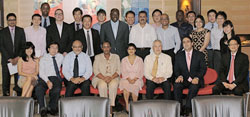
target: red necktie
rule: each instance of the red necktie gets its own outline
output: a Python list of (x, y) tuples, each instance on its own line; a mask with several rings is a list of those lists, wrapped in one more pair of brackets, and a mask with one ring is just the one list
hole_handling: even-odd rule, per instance
[(229, 75), (229, 80), (228, 78), (230, 84), (231, 83), (233, 82), (234, 68), (234, 55), (232, 55), (230, 66)]
[(188, 70), (190, 71), (190, 67), (191, 61), (190, 52), (188, 52), (187, 55), (188, 56), (187, 61)]

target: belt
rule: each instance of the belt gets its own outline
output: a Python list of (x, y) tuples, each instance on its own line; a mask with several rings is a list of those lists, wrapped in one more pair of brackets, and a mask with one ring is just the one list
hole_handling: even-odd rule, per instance
[(136, 48), (139, 50), (150, 50), (150, 48)]
[(220, 51), (220, 50), (214, 49), (213, 51), (221, 52)]

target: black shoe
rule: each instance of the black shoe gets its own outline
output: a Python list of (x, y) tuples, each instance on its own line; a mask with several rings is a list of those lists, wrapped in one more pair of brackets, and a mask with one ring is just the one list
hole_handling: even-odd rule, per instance
[(41, 117), (47, 117), (47, 112), (46, 108), (41, 108), (41, 109), (40, 113)]
[(190, 115), (192, 111), (191, 110), (190, 108), (186, 108), (186, 112), (185, 115), (188, 116)]
[(48, 110), (51, 115), (56, 116), (58, 112), (59, 111), (52, 109), (50, 109)]

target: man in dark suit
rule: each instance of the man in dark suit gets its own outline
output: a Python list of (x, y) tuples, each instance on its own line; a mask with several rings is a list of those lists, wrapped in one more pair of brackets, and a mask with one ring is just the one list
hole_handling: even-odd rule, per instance
[[(9, 13), (7, 16), (7, 22), (8, 26), (4, 28), (1, 32), (0, 37), (1, 41), (1, 45), (2, 61), (2, 86), (3, 96), (9, 96), (10, 94), (10, 78), (11, 78), (7, 64), (10, 63), (13, 65), (16, 65), (20, 55), (25, 46), (26, 39), (25, 38), (25, 34), (23, 28), (16, 26), (16, 15), (13, 13)], [(17, 91), (19, 89), (17, 85), (18, 78), (18, 74), (16, 74), (14, 75), (15, 81), (15, 85), (14, 89)], [(18, 92), (18, 95), (20, 95), (21, 92)]]
[(90, 58), (93, 64), (94, 59), (94, 56), (101, 53), (102, 52), (101, 47), (101, 43), (99, 33), (98, 31), (92, 28), (91, 27), (92, 21), (92, 17), (89, 15), (84, 15), (82, 19), (83, 21), (83, 29), (80, 30), (76, 32), (75, 38), (76, 40), (80, 40), (83, 44), (83, 49), (82, 51), (88, 55), (89, 55)]
[(115, 8), (114, 7), (111, 11), (110, 16), (111, 20), (108, 21), (101, 25), (101, 33), (100, 31), (101, 42), (107, 41), (111, 43), (111, 52), (119, 55), (121, 59), (127, 55), (126, 51), (129, 40), (129, 30), (128, 25), (124, 22), (119, 20), (119, 10)]
[(237, 40), (235, 39), (230, 39), (228, 42), (229, 45), (228, 45), (230, 52), (226, 53), (227, 54), (222, 55), (220, 71), (219, 72), (219, 82), (213, 89), (213, 94), (221, 94), (219, 93), (228, 94), (232, 94), (241, 96), (246, 92), (248, 92), (249, 88), (248, 81), (247, 77), (249, 68), (249, 63), (248, 56), (245, 54), (238, 51), (239, 47), (239, 44)]
[[(187, 113), (188, 116), (191, 111), (191, 99), (197, 95), (199, 88), (204, 87), (204, 81), (203, 76), (205, 75), (207, 67), (206, 69), (206, 66), (204, 56), (204, 54), (198, 51), (193, 49), (193, 45), (192, 40), (190, 37), (184, 37), (182, 41), (184, 49), (184, 51), (182, 51), (177, 54), (175, 58), (176, 62), (175, 60), (174, 72), (176, 77), (174, 85), (174, 98), (181, 103), (182, 103), (182, 92), (184, 88), (188, 88), (189, 90), (185, 107), (186, 115)], [(182, 110), (182, 114), (184, 111), (185, 110)]]
[(69, 52), (71, 51), (71, 47), (73, 39), (72, 29), (71, 29), (70, 25), (64, 22), (63, 23), (64, 17), (63, 10), (61, 9), (57, 9), (55, 12), (55, 14), (56, 22), (50, 25), (47, 29), (46, 42), (47, 46), (51, 44), (50, 43), (54, 41), (58, 43), (59, 43), (60, 49), (59, 48), (59, 53), (63, 54), (64, 56)]
[(73, 22), (70, 24), (74, 32), (75, 35), (75, 32), (83, 28), (82, 21), (82, 17), (83, 13), (81, 9), (77, 7), (77, 8), (74, 9), (72, 13), (74, 18), (74, 22)]
[(55, 23), (55, 18), (50, 16), (49, 15), (50, 10), (50, 6), (47, 2), (43, 2), (45, 3), (42, 3), (40, 10), (41, 10), (42, 16), (42, 21), (40, 25), (41, 26), (45, 28), (46, 28), (52, 24), (53, 23)]

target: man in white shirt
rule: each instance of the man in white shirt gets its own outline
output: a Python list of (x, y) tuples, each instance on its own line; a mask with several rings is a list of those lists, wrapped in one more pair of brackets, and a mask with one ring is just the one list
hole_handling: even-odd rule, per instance
[(62, 54), (58, 53), (59, 48), (59, 44), (56, 42), (54, 42), (50, 44), (48, 48), (49, 53), (44, 55), (40, 60), (39, 70), (39, 74), (40, 78), (39, 77), (38, 83), (35, 88), (35, 93), (39, 104), (40, 112), (41, 116), (46, 116), (47, 114), (47, 108), (45, 108), (44, 96), (45, 96), (47, 90), (49, 89), (50, 103), (49, 101), (48, 109), (52, 115), (55, 115), (58, 111), (58, 101), (60, 97), (60, 93), (62, 86), (62, 81), (59, 70), (63, 61), (63, 57), (64, 58)]
[(147, 23), (147, 13), (144, 11), (140, 11), (138, 16), (139, 22), (139, 23), (134, 26), (133, 27), (130, 32), (129, 39), (129, 43), (133, 43), (138, 47), (136, 51), (136, 54), (142, 58), (144, 59), (149, 53), (150, 55), (150, 49), (153, 42), (153, 41), (157, 39), (157, 36), (154, 27)]
[[(218, 26), (218, 24), (216, 22), (216, 17), (217, 11), (213, 9), (211, 9), (207, 12), (208, 22), (205, 26), (205, 28), (211, 31), (213, 28), (217, 28)], [(212, 68), (213, 64), (213, 51), (211, 45), (212, 47), (211, 42), (210, 40), (208, 47), (207, 46), (208, 56), (208, 67), (211, 68)]]
[(170, 57), (171, 55), (172, 63), (174, 63), (174, 59), (175, 55), (180, 48), (181, 42), (181, 41), (178, 30), (176, 27), (169, 25), (169, 16), (166, 14), (162, 14), (161, 17), (161, 22), (162, 26), (156, 29), (156, 31), (158, 39), (162, 41), (162, 52), (169, 55)]
[(162, 88), (164, 92), (164, 98), (167, 99), (171, 99), (171, 85), (170, 81), (173, 71), (172, 65), (171, 58), (170, 56), (163, 53), (162, 52), (162, 42), (159, 40), (155, 40), (153, 43), (153, 51), (150, 55), (146, 56), (144, 63), (144, 75), (146, 78), (147, 79), (146, 84), (146, 98), (149, 99), (153, 99), (154, 96), (154, 92), (155, 88), (160, 87), (158, 86), (162, 87)]

